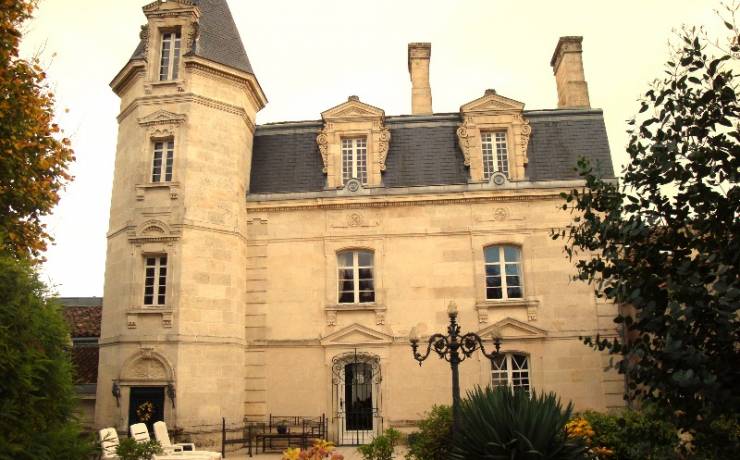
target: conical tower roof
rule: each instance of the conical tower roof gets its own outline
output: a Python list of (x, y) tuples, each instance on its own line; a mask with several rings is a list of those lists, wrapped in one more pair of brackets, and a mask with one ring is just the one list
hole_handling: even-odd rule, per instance
[[(187, 55), (195, 55), (249, 73), (254, 74), (245, 49), (228, 5), (227, 0), (190, 0), (200, 8), (201, 14), (199, 22), (199, 37), (193, 50), (188, 50)], [(130, 59), (144, 59), (145, 44), (142, 40)]]

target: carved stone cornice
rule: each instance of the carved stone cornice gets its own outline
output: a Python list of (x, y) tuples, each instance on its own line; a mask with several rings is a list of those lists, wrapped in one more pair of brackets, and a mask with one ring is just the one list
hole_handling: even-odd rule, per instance
[(496, 196), (476, 197), (429, 199), (389, 201), (357, 201), (338, 203), (315, 202), (303, 204), (284, 204), (257, 205), (247, 203), (247, 212), (278, 212), (311, 210), (316, 209), (339, 210), (371, 208), (381, 208), (423, 206), (440, 206), (462, 204), (496, 203), (505, 202), (524, 202), (553, 201), (562, 200), (558, 192), (548, 194), (544, 194), (513, 196)]

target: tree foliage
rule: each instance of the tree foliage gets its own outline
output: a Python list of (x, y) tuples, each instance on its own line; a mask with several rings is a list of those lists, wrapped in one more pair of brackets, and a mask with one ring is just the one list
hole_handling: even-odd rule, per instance
[(0, 376), (0, 460), (84, 459), (92, 446), (80, 437), (80, 429), (74, 418), (75, 401), (71, 366), (67, 350), (68, 330), (56, 304), (48, 299), (46, 289), (27, 262), (17, 260), (0, 252)]
[(409, 435), (408, 444), (408, 452), (405, 456), (406, 460), (448, 460), (452, 436), (452, 411), (450, 406), (442, 405), (434, 405), (425, 418), (418, 423), (419, 431)]
[(709, 430), (711, 422), (724, 417), (737, 425), (740, 343), (738, 307), (740, 300), (740, 188), (738, 184), (740, 142), (736, 75), (740, 49), (734, 15), (737, 7), (729, 7), (725, 24), (730, 31), (727, 45), (711, 42), (704, 29), (686, 28), (679, 32), (680, 41), (665, 66), (666, 75), (653, 83), (640, 102), (639, 114), (630, 122), (629, 161), (618, 184), (600, 178), (584, 159), (578, 165), (586, 186), (562, 195), (566, 201), (562, 208), (574, 212), (574, 221), (566, 230), (553, 231), (553, 239), (564, 239), (566, 255), (575, 260), (578, 273), (576, 278), (593, 284), (598, 295), (623, 306), (614, 322), (624, 325), (624, 336), (616, 339), (586, 339), (586, 343), (620, 356), (616, 367), (628, 378), (628, 397), (654, 401), (677, 427), (698, 435)]
[(17, 257), (39, 257), (50, 238), (41, 219), (58, 203), (60, 190), (70, 178), (67, 167), (74, 159), (69, 140), (61, 137), (59, 126), (54, 123), (54, 96), (45, 80), (46, 76), (39, 64), (38, 57), (30, 61), (19, 58), (18, 49), (21, 36), (19, 28), (31, 15), (38, 0), (0, 0), (0, 244)]

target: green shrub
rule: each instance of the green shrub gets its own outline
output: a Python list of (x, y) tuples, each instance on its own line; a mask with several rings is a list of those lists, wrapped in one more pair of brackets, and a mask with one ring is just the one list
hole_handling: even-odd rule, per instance
[(449, 458), (461, 460), (478, 459), (515, 459), (519, 460), (542, 459), (556, 460), (585, 459), (587, 449), (581, 440), (568, 438), (565, 429), (565, 425), (571, 417), (573, 406), (571, 402), (564, 410), (560, 401), (554, 393), (544, 394), (530, 393), (505, 387), (478, 389), (468, 392), (467, 398), (461, 402), (460, 420), (461, 426), (460, 432), (456, 433), (453, 440), (453, 450)]
[(77, 460), (86, 458), (94, 448), (93, 439), (84, 437), (74, 415), (76, 404), (70, 358), (68, 352), (69, 332), (57, 305), (50, 300), (47, 289), (27, 262), (15, 260), (0, 251), (0, 376), (0, 460)]
[(154, 455), (161, 454), (163, 451), (159, 442), (155, 440), (152, 440), (144, 442), (138, 442), (131, 438), (122, 439), (116, 450), (116, 454), (119, 456), (120, 460), (151, 460)]
[(406, 455), (406, 460), (448, 460), (451, 441), (452, 415), (450, 406), (440, 405), (435, 405), (422, 421), (418, 423), (419, 431), (409, 435), (408, 442), (409, 451)]
[(392, 428), (388, 428), (382, 435), (375, 437), (371, 443), (359, 447), (358, 451), (362, 456), (364, 460), (391, 460), (393, 457), (394, 450), (401, 436), (400, 432)]
[(676, 451), (679, 441), (675, 427), (648, 408), (641, 411), (631, 410), (624, 410), (611, 414), (607, 414), (591, 411), (584, 412), (580, 415), (588, 421), (594, 432), (592, 440), (592, 445), (603, 446), (613, 451), (614, 458), (622, 460), (667, 460), (676, 458)]

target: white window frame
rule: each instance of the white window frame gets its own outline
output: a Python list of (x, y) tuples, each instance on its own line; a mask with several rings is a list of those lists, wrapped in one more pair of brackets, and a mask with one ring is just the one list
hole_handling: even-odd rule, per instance
[(159, 81), (164, 81), (177, 80), (179, 76), (179, 68), (182, 42), (180, 28), (173, 30), (166, 30), (161, 32), (161, 40), (159, 68)]
[[(520, 299), (524, 299), (524, 285), (522, 265), (522, 250), (520, 246), (509, 244), (503, 244), (499, 245), (490, 245), (485, 247), (483, 251), (485, 286), (485, 299), (495, 301)], [(489, 297), (488, 289), (496, 287), (489, 285), (489, 279), (495, 278), (497, 275), (488, 275), (488, 266), (497, 266), (500, 280), (501, 297)], [(507, 261), (505, 257), (505, 248), (512, 248), (516, 250), (518, 254), (518, 260), (514, 261)], [(498, 251), (498, 261), (494, 262), (488, 262), (486, 255), (487, 251), (497, 249)], [(517, 287), (520, 289), (520, 296), (514, 297), (509, 296), (508, 289)], [(519, 284), (509, 286), (507, 276), (518, 276)], [(507, 271), (507, 266), (511, 266), (516, 267), (516, 275), (509, 275)]]
[[(337, 302), (340, 304), (376, 304), (375, 273), (374, 267), (375, 263), (375, 255), (373, 251), (358, 249), (360, 250), (345, 250), (337, 253)], [(371, 273), (370, 281), (372, 284), (372, 291), (366, 290), (362, 292), (372, 292), (374, 298), (369, 301), (361, 301), (360, 296), (360, 282), (359, 271), (362, 269), (369, 269)], [(351, 302), (341, 300), (342, 293), (347, 291), (342, 290), (344, 278), (342, 276), (344, 270), (352, 270), (353, 294), (353, 298)], [(370, 256), (371, 265), (360, 265), (359, 259), (360, 254), (366, 254)], [(343, 265), (342, 258), (343, 254), (352, 254), (352, 265)]]
[(353, 178), (357, 179), (363, 184), (368, 184), (368, 149), (366, 136), (361, 136), (357, 137), (345, 137), (341, 138), (341, 153), (342, 175), (342, 184)]
[(174, 155), (175, 143), (174, 139), (163, 139), (153, 141), (152, 168), (151, 183), (165, 183), (173, 181), (173, 175)]
[[(168, 256), (165, 252), (158, 254), (148, 254), (144, 256), (144, 282), (143, 305), (147, 307), (160, 307), (165, 306), (167, 300)], [(151, 293), (149, 293), (149, 288), (151, 288)]]
[[(506, 385), (513, 389), (520, 388), (530, 392), (532, 387), (531, 376), (531, 369), (530, 356), (524, 353), (509, 352), (501, 354), (503, 358), (502, 363), (504, 366), (497, 365), (495, 359), (491, 361), (491, 387), (502, 386)], [(517, 365), (517, 369), (514, 368), (516, 363), (514, 356), (523, 359), (523, 366)]]
[(483, 179), (488, 180), (495, 172), (500, 172), (509, 177), (508, 140), (508, 136), (506, 131), (496, 130), (494, 131), (487, 131), (481, 132), (481, 143), (483, 167)]

